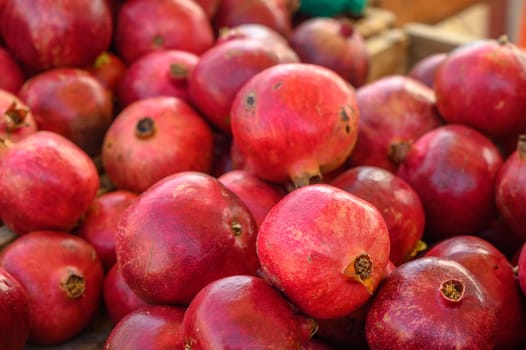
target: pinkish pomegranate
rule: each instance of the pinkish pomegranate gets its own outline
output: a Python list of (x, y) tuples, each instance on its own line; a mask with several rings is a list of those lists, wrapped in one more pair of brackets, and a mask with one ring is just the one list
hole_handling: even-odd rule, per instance
[(227, 41), (213, 47), (205, 52), (189, 76), (188, 85), (190, 100), (210, 122), (224, 132), (231, 133), (230, 120), (230, 114), (232, 102), (236, 94), (242, 86), (256, 74), (270, 67), (278, 64), (279, 60), (276, 54), (264, 44), (253, 39), (239, 39)]
[(517, 131), (526, 129), (526, 76), (525, 72), (526, 54), (516, 45), (503, 37), (498, 40), (491, 39), (478, 41), (463, 45), (449, 53), (448, 57), (437, 70), (434, 83), (438, 109), (445, 120), (449, 123), (463, 124), (474, 128), (493, 139), (501, 139)]
[(106, 312), (110, 320), (116, 325), (122, 318), (136, 310), (151, 304), (149, 304), (138, 296), (128, 285), (124, 279), (116, 263), (108, 272), (105, 277), (103, 287), (103, 298)]
[(400, 148), (406, 147), (423, 134), (443, 124), (436, 110), (434, 93), (431, 89), (415, 80), (407, 77), (395, 75), (381, 78), (360, 88), (356, 92), (356, 97), (360, 111), (359, 132), (356, 145), (349, 159), (351, 165), (368, 165), (381, 167), (395, 173), (401, 159)]
[(41, 0), (36, 2), (31, 0), (14, 0), (7, 3), (3, 11), (1, 25), (2, 34), (8, 48), (21, 62), (32, 70), (39, 71), (60, 67), (69, 66), (80, 67), (88, 65), (101, 53), (109, 48), (113, 32), (111, 12), (105, 0), (65, 0), (58, 2), (54, 0)]
[(291, 46), (298, 55), (302, 62), (316, 64), (329, 68), (337, 73), (356, 88), (364, 85), (367, 81), (369, 70), (369, 52), (366, 46), (365, 41), (359, 32), (355, 30), (353, 23), (347, 18), (314, 17), (306, 20), (296, 26), (290, 35), (289, 39)]
[(177, 97), (189, 102), (188, 89), (188, 83), (189, 75), (197, 64), (199, 59), (198, 56), (189, 52), (177, 50), (164, 50), (162, 51), (155, 51), (142, 56), (129, 65), (118, 85), (117, 94), (118, 101), (121, 107), (124, 107), (135, 101), (149, 97), (161, 96), (161, 95)]
[(2, 155), (1, 159), (0, 176), (0, 216), (3, 223), (18, 234), (23, 234), (30, 231), (48, 229), (54, 230), (69, 231), (73, 228), (95, 198), (99, 185), (99, 177), (95, 165), (85, 152), (64, 137), (50, 131), (38, 131), (16, 143), (9, 145), (4, 142), (0, 145)]
[(128, 206), (129, 206), (135, 201), (137, 196), (135, 193), (123, 190), (115, 190), (115, 191), (104, 193), (93, 200), (78, 226), (75, 230), (75, 233), (93, 245), (99, 256), (104, 267), (106, 272), (116, 263), (115, 248), (115, 237), (120, 216)]
[[(0, 79), (0, 90), (4, 90), (13, 94), (17, 94), (23, 83), (25, 79), (23, 70), (20, 64), (10, 52), (4, 48), (0, 46), (0, 75), (3, 79)], [(0, 6), (0, 15), (2, 10)]]
[(113, 94), (116, 90), (118, 85), (127, 67), (121, 58), (112, 52), (106, 51), (99, 55), (91, 65), (85, 68), (88, 72), (94, 76), (99, 82), (103, 86)]
[(186, 311), (183, 321), (183, 329), (185, 346), (187, 350), (216, 349), (299, 349), (311, 336), (315, 332), (316, 326), (314, 321), (302, 315), (298, 315), (284, 297), (276, 290), (262, 279), (254, 276), (236, 275), (215, 280), (204, 287), (191, 302)]
[(381, 213), (388, 228), (390, 239), (390, 259), (395, 265), (399, 265), (412, 257), (419, 246), (419, 243), (423, 236), (425, 220), (424, 210), (419, 196), (407, 182), (394, 174), (382, 168), (370, 166), (358, 166), (347, 170), (329, 183), (365, 200), (375, 206)]
[(136, 350), (145, 350), (183, 349), (184, 344), (182, 323), (185, 311), (183, 307), (169, 306), (154, 305), (144, 307), (133, 312), (124, 317), (112, 330), (104, 345), (104, 350), (115, 350), (119, 349)]
[(319, 182), (323, 174), (339, 167), (351, 153), (357, 138), (359, 113), (353, 89), (336, 73), (324, 67), (300, 63), (281, 64), (268, 68), (254, 76), (240, 89), (233, 102), (231, 112), (231, 123), (234, 141), (244, 159), (245, 169), (263, 179), (279, 183), (291, 182), (297, 187)]
[(515, 234), (523, 239), (526, 239), (526, 208), (525, 204), (526, 194), (526, 134), (522, 134), (519, 138), (517, 145), (517, 149), (508, 157), (499, 171), (496, 182), (496, 200), (499, 211), (504, 220)]
[(415, 63), (408, 73), (409, 77), (421, 82), (422, 83), (431, 88), (433, 88), (434, 84), (435, 74), (437, 69), (442, 62), (446, 59), (448, 54), (444, 52), (441, 52), (433, 54), (427, 56)]
[(194, 2), (195, 2), (201, 6), (207, 16), (209, 20), (212, 20), (217, 12), (220, 4), (221, 0), (194, 0)]
[(211, 168), (213, 149), (213, 135), (210, 127), (198, 113), (187, 103), (176, 97), (159, 96), (143, 99), (131, 104), (120, 113), (112, 123), (105, 136), (102, 153), (102, 160), (104, 168), (110, 180), (117, 188), (139, 193), (144, 191), (153, 184), (168, 175), (183, 171), (196, 171), (209, 172)]
[(203, 9), (198, 4), (191, 0), (130, 0), (123, 3), (118, 12), (114, 37), (116, 50), (126, 62), (130, 63), (145, 54), (154, 51), (168, 49), (173, 49), (185, 51), (199, 55), (212, 46), (214, 41), (214, 36), (211, 25)]
[(257, 253), (262, 268), (270, 281), (307, 315), (317, 318), (336, 318), (345, 316), (364, 305), (376, 289), (384, 275), (389, 258), (389, 234), (384, 220), (380, 212), (371, 204), (350, 193), (333, 186), (322, 184), (316, 184), (297, 189), (289, 194), (274, 206), (268, 214), (259, 229), (257, 240)]
[(0, 268), (0, 313), (2, 316), (0, 319), (0, 349), (17, 350), (23, 349), (29, 337), (31, 317), (29, 305), (29, 296), (25, 289), (15, 277), (2, 268)]
[(243, 170), (232, 170), (223, 174), (217, 179), (240, 198), (252, 214), (258, 226), (259, 227), (272, 207), (282, 199), (285, 194), (284, 190), (279, 187), (269, 183)]
[(495, 349), (516, 349), (518, 345), (524, 338), (524, 328), (526, 324), (525, 305), (521, 297), (518, 284), (515, 279), (513, 269), (506, 257), (496, 248), (488, 242), (476, 236), (460, 235), (441, 241), (426, 252), (425, 256), (434, 256), (453, 260), (461, 264), (470, 271), (486, 291), (488, 298), (488, 303), (492, 303), (499, 321), (497, 324)]
[(25, 82), (19, 93), (20, 99), (25, 102), (30, 109), (37, 123), (38, 129), (52, 131), (61, 135), (72, 141), (81, 148), (89, 155), (93, 157), (100, 154), (103, 138), (105, 133), (112, 121), (113, 115), (113, 105), (111, 97), (107, 90), (90, 74), (84, 70), (73, 68), (56, 68), (37, 74)]
[(37, 131), (37, 127), (36, 122), (28, 106), (24, 103), (14, 94), (6, 90), (0, 89), (0, 139), (12, 142), (16, 142), (32, 134)]
[(470, 350), (474, 349), (487, 350), (493, 349), (495, 342), (495, 331), (497, 319), (486, 292), (470, 271), (456, 261), (435, 257), (423, 257), (408, 262), (398, 267), (390, 275), (386, 277), (375, 294), (366, 317), (366, 335), (368, 344), (371, 350), (380, 350), (402, 349), (406, 350), (437, 349), (461, 349)]
[(152, 303), (188, 304), (192, 299), (207, 283), (222, 277), (238, 274), (255, 274), (259, 266), (255, 248), (257, 226), (251, 214), (239, 198), (214, 177), (198, 172), (182, 172), (164, 178), (145, 191), (123, 214), (116, 239), (117, 262), (125, 280), (138, 296)]
[(58, 344), (66, 341), (78, 334), (93, 322), (98, 313), (101, 302), (102, 287), (104, 275), (102, 265), (93, 247), (83, 239), (71, 234), (57, 231), (33, 231), (17, 239), (0, 253), (0, 266), (13, 275), (27, 290), (29, 297), (29, 305), (31, 313), (31, 324), (29, 341), (38, 344)]
[(526, 296), (526, 243), (524, 244), (523, 244), (519, 251), (518, 263), (517, 268), (517, 276), (522, 293)]
[(467, 126), (450, 124), (433, 129), (420, 137), (411, 145), (398, 169), (397, 175), (406, 181), (418, 194), (423, 204), (426, 216), (426, 231), (424, 235), (425, 240), (431, 242), (461, 234), (473, 234), (488, 226), (491, 221), (496, 218), (496, 213), (494, 184), (498, 170), (503, 162), (498, 150), (491, 140), (476, 130)]

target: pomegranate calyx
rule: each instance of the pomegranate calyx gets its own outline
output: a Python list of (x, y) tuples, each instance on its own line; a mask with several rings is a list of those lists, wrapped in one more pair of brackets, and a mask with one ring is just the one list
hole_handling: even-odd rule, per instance
[(148, 138), (154, 135), (155, 133), (155, 121), (150, 117), (146, 116), (146, 117), (141, 118), (137, 123), (135, 131), (135, 135), (139, 138), (144, 139)]
[(448, 301), (456, 303), (462, 301), (464, 294), (464, 284), (462, 281), (455, 279), (450, 279), (441, 283), (440, 287), (440, 291), (443, 298)]
[(521, 134), (518, 139), (517, 148), (518, 155), (520, 159), (526, 159), (526, 134)]
[(235, 236), (237, 237), (241, 235), (242, 233), (243, 232), (241, 223), (237, 222), (238, 221), (233, 221), (231, 224), (231, 229), (234, 235)]
[(497, 40), (499, 44), (499, 45), (503, 46), (509, 43), (509, 39), (507, 35), (505, 34), (504, 34), (500, 36)]
[(345, 38), (349, 38), (353, 35), (354, 31), (353, 23), (349, 20), (343, 18), (341, 19), (340, 20), (340, 26), (339, 31), (340, 35), (344, 37)]
[(174, 64), (170, 64), (169, 68), (170, 76), (175, 82), (184, 82), (187, 80), (188, 76), (188, 69), (185, 67), (179, 64), (173, 63)]
[(75, 272), (70, 272), (66, 278), (61, 282), (60, 286), (66, 293), (69, 298), (74, 299), (81, 297), (84, 293), (86, 288), (85, 281), (84, 277), (79, 274), (73, 273)]
[(29, 125), (25, 121), (26, 117), (29, 112), (27, 109), (23, 108), (17, 107), (17, 103), (14, 101), (4, 113), (5, 123), (5, 127), (8, 132), (12, 132), (19, 128)]
[(388, 151), (388, 157), (397, 165), (401, 164), (405, 159), (411, 147), (412, 142), (407, 140), (397, 140), (390, 143)]
[(371, 278), (373, 270), (373, 263), (370, 256), (365, 253), (359, 255), (349, 264), (345, 268), (342, 273), (347, 276), (362, 284), (371, 295), (372, 295), (374, 291), (374, 287), (373, 282)]

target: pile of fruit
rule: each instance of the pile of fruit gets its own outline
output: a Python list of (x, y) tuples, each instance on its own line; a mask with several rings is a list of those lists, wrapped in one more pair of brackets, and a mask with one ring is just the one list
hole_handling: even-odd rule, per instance
[(505, 38), (482, 40), (422, 60), (406, 75), (387, 76), (371, 82), (367, 80), (370, 61), (365, 44), (348, 12), (322, 18), (303, 12), (297, 0), (2, 0), (0, 8), (0, 221), (17, 236), (0, 254), (0, 349), (17, 350), (29, 345), (63, 345), (85, 332), (100, 316), (113, 322), (103, 349), (303, 349), (520, 349), (526, 345), (526, 125), (526, 53)]

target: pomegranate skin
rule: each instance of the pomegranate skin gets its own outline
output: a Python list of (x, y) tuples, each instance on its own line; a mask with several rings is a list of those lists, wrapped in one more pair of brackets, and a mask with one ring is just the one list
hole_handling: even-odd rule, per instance
[[(494, 309), (490, 305), (486, 293), (480, 284), (466, 268), (452, 260), (434, 257), (423, 257), (408, 262), (398, 267), (386, 277), (376, 292), (366, 317), (366, 337), (371, 350), (389, 350), (393, 349), (418, 350), (427, 348), (439, 350), (452, 349), (493, 349), (495, 342), (495, 329), (497, 321)], [(449, 285), (453, 294), (445, 294)]]
[(10, 350), (19, 350), (23, 349), (29, 337), (31, 317), (29, 305), (29, 295), (25, 289), (15, 277), (2, 268), (0, 268), (0, 313), (2, 316), (0, 319), (0, 348)]
[(14, 94), (9, 92), (10, 91), (0, 89), (0, 139), (12, 142), (16, 142), (36, 132), (37, 128), (36, 122), (28, 106), (24, 103)]
[(276, 290), (262, 279), (254, 276), (237, 275), (219, 279), (208, 284), (198, 293), (187, 308), (183, 321), (183, 328), (185, 344), (185, 349), (197, 350), (209, 349), (297, 349), (308, 340), (315, 329), (315, 322), (302, 315), (298, 315), (284, 297)]
[(266, 45), (253, 39), (239, 39), (224, 42), (209, 49), (201, 56), (195, 68), (190, 75), (188, 89), (191, 102), (196, 106), (209, 121), (224, 132), (231, 133), (230, 118), (230, 113), (232, 102), (236, 94), (243, 85), (255, 75), (265, 69), (280, 63), (277, 55)]
[(426, 56), (415, 64), (408, 73), (408, 77), (412, 78), (422, 83), (431, 88), (433, 88), (434, 84), (435, 74), (437, 69), (442, 62), (447, 58), (448, 54), (449, 53), (441, 52)]
[(397, 175), (406, 181), (418, 194), (423, 204), (426, 216), (426, 230), (424, 234), (425, 240), (431, 242), (461, 234), (473, 234), (488, 226), (490, 222), (496, 218), (496, 211), (494, 186), (497, 172), (502, 163), (502, 157), (492, 141), (474, 129), (466, 126), (451, 124), (439, 127), (424, 134), (412, 144), (405, 158), (398, 168)]
[(209, 19), (210, 20), (212, 20), (217, 12), (219, 7), (220, 1), (221, 0), (192, 0), (195, 2), (200, 5)]
[(378, 166), (395, 173), (401, 161), (396, 147), (402, 147), (412, 142), (425, 133), (443, 124), (436, 109), (436, 100), (432, 90), (419, 82), (408, 77), (395, 75), (378, 79), (356, 90), (356, 98), (360, 112), (359, 131), (356, 145), (348, 160), (352, 166), (363, 165)]
[(58, 2), (54, 0), (15, 0), (7, 2), (3, 12), (1, 26), (2, 33), (8, 49), (24, 64), (32, 70), (41, 71), (53, 68), (69, 66), (80, 67), (88, 65), (102, 52), (108, 49), (113, 35), (111, 12), (105, 0), (66, 0)]
[[(326, 184), (316, 184), (300, 188), (290, 193), (274, 206), (268, 214), (260, 227), (257, 238), (257, 253), (262, 269), (269, 280), (304, 313), (315, 318), (335, 318), (342, 317), (356, 310), (367, 302), (383, 277), (389, 258), (389, 234), (384, 220), (379, 211), (369, 203), (341, 189)], [(330, 306), (324, 301), (331, 300)]]
[(112, 183), (119, 189), (140, 193), (164, 177), (182, 171), (193, 171), (210, 172), (212, 164), (213, 144), (213, 136), (211, 128), (197, 112), (187, 103), (176, 97), (159, 96), (142, 99), (131, 104), (118, 114), (105, 135), (102, 152), (102, 162), (108, 176)]
[(502, 38), (498, 40), (482, 40), (463, 45), (449, 53), (448, 57), (437, 70), (434, 83), (438, 109), (445, 120), (449, 123), (463, 124), (474, 128), (493, 139), (501, 139), (519, 130), (526, 130), (526, 81), (525, 66), (526, 56), (516, 45)]
[(519, 250), (518, 265), (518, 278), (519, 284), (523, 294), (524, 295), (526, 296), (526, 244), (523, 244), (521, 249)]
[(423, 237), (425, 221), (425, 215), (422, 203), (418, 195), (407, 182), (394, 174), (382, 168), (369, 166), (358, 166), (347, 170), (334, 179), (330, 184), (342, 189), (363, 199), (375, 206), (381, 213), (388, 227), (390, 239), (390, 259), (396, 266), (410, 259), (419, 242)]
[(117, 52), (128, 64), (145, 54), (154, 51), (172, 49), (185, 51), (199, 55), (212, 46), (214, 41), (214, 37), (211, 25), (203, 9), (192, 0), (131, 0), (123, 3), (117, 15), (114, 39)]
[(127, 67), (121, 58), (112, 52), (106, 51), (98, 56), (91, 65), (84, 68), (108, 90), (112, 93), (112, 97), (117, 88), (118, 84), (127, 68)]
[(31, 312), (31, 327), (29, 341), (36, 344), (50, 345), (65, 342), (85, 329), (95, 318), (99, 311), (103, 280), (103, 270), (102, 265), (93, 247), (83, 239), (71, 234), (57, 231), (33, 231), (17, 239), (4, 249), (0, 255), (0, 266), (13, 275), (27, 290), (29, 297), (29, 305)]
[[(23, 71), (21, 66), (19, 63), (8, 50), (0, 46), (0, 75), (2, 78), (0, 81), (0, 90), (4, 90), (14, 94), (17, 94), (23, 83), (25, 79)], [(2, 8), (0, 3), (0, 19), (1, 17), (1, 12)]]
[(183, 334), (182, 325), (185, 309), (181, 307), (171, 306), (152, 305), (141, 308), (127, 315), (114, 327), (106, 341), (103, 350), (116, 350), (120, 349), (135, 350), (145, 350), (183, 349)]
[(167, 177), (159, 181), (138, 197), (137, 201), (128, 208), (122, 217), (116, 239), (117, 262), (125, 280), (138, 296), (150, 303), (187, 305), (192, 299), (207, 283), (222, 277), (238, 274), (255, 274), (259, 266), (257, 259), (255, 246), (257, 226), (251, 214), (241, 200), (214, 177), (199, 172), (182, 172)]
[(3, 150), (0, 172), (0, 215), (3, 223), (19, 235), (31, 231), (47, 229), (70, 232), (95, 198), (99, 185), (99, 178), (96, 167), (87, 154), (64, 137), (49, 131), (38, 131)]
[(328, 69), (320, 66), (301, 63), (289, 63), (270, 67), (259, 73), (243, 85), (233, 101), (231, 112), (231, 123), (234, 142), (244, 160), (246, 170), (265, 180), (278, 183), (292, 182), (296, 188), (321, 181), (322, 175), (342, 165), (353, 149), (357, 138), (359, 113), (353, 89), (340, 76)]
[(495, 349), (516, 349), (524, 338), (523, 330), (526, 325), (525, 306), (520, 293), (520, 289), (514, 275), (513, 268), (505, 255), (487, 241), (475, 236), (461, 235), (441, 241), (426, 252), (424, 256), (435, 256), (456, 261), (468, 269), (486, 290), (488, 297), (488, 302), (493, 303), (498, 321), (497, 325)]

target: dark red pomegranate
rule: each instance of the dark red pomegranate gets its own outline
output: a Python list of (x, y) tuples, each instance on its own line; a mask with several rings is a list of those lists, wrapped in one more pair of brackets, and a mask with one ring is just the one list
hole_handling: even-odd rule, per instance
[(226, 41), (209, 49), (200, 57), (199, 61), (189, 76), (188, 85), (190, 100), (211, 123), (226, 133), (231, 133), (230, 116), (232, 101), (241, 87), (256, 74), (270, 67), (280, 63), (276, 54), (264, 44), (254, 39), (239, 39)]
[(337, 73), (356, 88), (364, 85), (367, 81), (369, 70), (370, 62), (369, 52), (366, 46), (365, 41), (359, 32), (354, 28), (354, 24), (348, 18), (313, 17), (302, 22), (296, 26), (290, 35), (289, 40), (291, 46), (298, 55), (302, 62), (316, 64), (329, 68)]
[(119, 82), (122, 78), (127, 67), (121, 58), (112, 52), (106, 51), (101, 53), (90, 66), (86, 67), (86, 70), (91, 74), (108, 90), (113, 94), (116, 90)]
[(181, 307), (171, 306), (152, 305), (144, 307), (133, 312), (124, 317), (112, 330), (104, 345), (104, 350), (115, 350), (119, 349), (136, 350), (145, 350), (183, 349), (184, 342), (182, 325), (185, 309)]
[(106, 0), (65, 0), (58, 2), (54, 0), (42, 0), (38, 1), (26, 0), (14, 0), (6, 3), (3, 13), (1, 24), (2, 34), (9, 51), (31, 70), (41, 71), (47, 69), (67, 66), (82, 67), (90, 64), (101, 53), (109, 48), (113, 32), (111, 12)]
[(1, 144), (0, 191), (0, 216), (4, 224), (20, 235), (30, 231), (48, 229), (66, 231), (72, 230), (96, 196), (99, 185), (99, 178), (96, 167), (88, 155), (74, 144), (62, 136), (48, 131), (38, 131), (11, 145)]
[(300, 63), (281, 64), (268, 68), (254, 76), (240, 89), (233, 102), (231, 112), (231, 123), (234, 141), (244, 159), (245, 169), (263, 179), (279, 183), (291, 182), (297, 187), (319, 182), (324, 174), (342, 165), (353, 149), (357, 138), (359, 113), (353, 89), (336, 73), (324, 67)]
[(262, 279), (254, 276), (236, 275), (215, 280), (204, 287), (191, 302), (186, 311), (183, 321), (183, 326), (185, 349), (191, 350), (212, 349), (299, 349), (311, 336), (315, 332), (316, 326), (314, 321), (297, 313), (280, 293)]
[(154, 51), (169, 49), (173, 49), (185, 51), (199, 55), (212, 46), (214, 41), (214, 36), (211, 25), (203, 9), (195, 2), (191, 0), (128, 0), (122, 4), (118, 12), (114, 37), (116, 50), (126, 62), (130, 63), (145, 54)]
[(103, 270), (102, 265), (93, 247), (83, 239), (71, 234), (57, 231), (33, 231), (17, 239), (0, 253), (0, 266), (10, 273), (24, 286), (28, 293), (31, 316), (31, 325), (29, 341), (38, 344), (58, 344), (66, 341), (79, 333), (93, 322), (98, 313), (101, 300), (103, 279)]
[(518, 278), (519, 284), (523, 294), (524, 295), (526, 296), (526, 244), (523, 244), (519, 251), (519, 255), (517, 268)]
[(476, 130), (467, 126), (450, 124), (436, 128), (424, 134), (412, 144), (398, 169), (397, 175), (406, 181), (418, 194), (423, 204), (426, 216), (426, 231), (424, 235), (425, 240), (430, 242), (461, 234), (473, 234), (488, 226), (490, 222), (496, 218), (495, 193), (494, 186), (497, 173), (502, 163), (502, 159), (498, 150), (491, 140)]
[(89, 155), (93, 157), (100, 154), (104, 135), (112, 121), (113, 104), (110, 93), (91, 74), (84, 70), (73, 68), (56, 68), (37, 74), (25, 82), (19, 93), (21, 100), (25, 102), (30, 109), (37, 123), (38, 129), (52, 131), (69, 139), (81, 148)]
[(501, 215), (497, 215), (499, 216), (491, 222), (488, 226), (477, 232), (474, 235), (487, 241), (505, 255), (506, 255), (511, 262), (513, 256), (517, 251), (517, 247), (521, 246), (524, 241), (524, 237), (520, 237), (519, 233), (514, 233)]
[(384, 275), (389, 258), (389, 234), (384, 220), (380, 212), (369, 203), (350, 193), (333, 186), (322, 184), (315, 184), (297, 189), (289, 194), (274, 206), (268, 214), (260, 227), (257, 238), (257, 254), (263, 270), (274, 286), (280, 290), (304, 313), (315, 318), (333, 318), (342, 317), (356, 310), (366, 303), (378, 286)]
[(433, 89), (435, 76), (436, 71), (439, 66), (447, 57), (448, 53), (441, 52), (439, 53), (431, 54), (418, 61), (410, 70), (407, 75), (412, 78), (421, 82), (427, 86)]
[[(23, 83), (25, 79), (23, 70), (20, 64), (10, 52), (3, 47), (0, 46), (0, 75), (2, 78), (0, 81), (0, 90), (4, 90), (13, 94), (17, 94)], [(0, 4), (0, 19), (1, 17), (2, 7), (1, 9), (2, 4)]]
[(491, 39), (478, 41), (463, 45), (449, 53), (448, 57), (438, 69), (435, 76), (434, 87), (437, 99), (437, 106), (444, 119), (449, 123), (455, 123), (467, 125), (476, 129), (493, 139), (501, 139), (520, 130), (526, 130), (526, 76), (525, 72), (526, 54), (516, 45), (503, 37), (498, 40)]
[(19, 350), (23, 349), (29, 337), (31, 317), (29, 305), (29, 296), (27, 292), (17, 279), (4, 269), (0, 267), (0, 313), (3, 317), (0, 317), (0, 348), (10, 350)]
[(0, 89), (0, 139), (9, 141), (10, 142), (16, 142), (32, 134), (37, 131), (37, 127), (36, 122), (28, 106), (19, 99), (15, 94), (8, 91)]
[(381, 213), (389, 230), (390, 242), (390, 259), (396, 266), (410, 259), (419, 245), (419, 241), (423, 238), (425, 219), (424, 210), (419, 196), (407, 182), (394, 174), (382, 168), (370, 166), (358, 166), (347, 170), (330, 182), (331, 185), (338, 187), (365, 200), (375, 206)]
[(403, 349), (407, 350), (436, 349), (471, 349), (489, 350), (494, 348), (497, 317), (486, 292), (472, 273), (459, 263), (452, 260), (434, 257), (425, 257), (413, 260), (398, 267), (385, 279), (375, 294), (366, 317), (366, 335), (368, 344), (371, 350), (380, 350)]
[(143, 99), (131, 104), (120, 113), (112, 123), (105, 136), (102, 153), (102, 160), (104, 168), (111, 182), (119, 189), (140, 193), (164, 177), (178, 172), (191, 170), (196, 171), (209, 172), (212, 164), (213, 144), (213, 137), (211, 128), (197, 112), (187, 103), (176, 97), (159, 96)]
[(236, 274), (255, 274), (259, 266), (257, 259), (255, 246), (257, 226), (251, 214), (239, 198), (214, 177), (196, 172), (182, 172), (164, 178), (145, 191), (125, 212), (120, 223), (116, 243), (117, 261), (126, 282), (142, 299), (154, 303), (187, 305), (202, 287), (215, 279)]
[(401, 159), (400, 148), (406, 147), (426, 132), (440, 126), (442, 122), (436, 110), (436, 102), (434, 94), (431, 89), (415, 80), (407, 77), (395, 75), (381, 78), (360, 88), (355, 92), (360, 112), (358, 140), (349, 160), (350, 165), (368, 165), (381, 167), (395, 173)]

